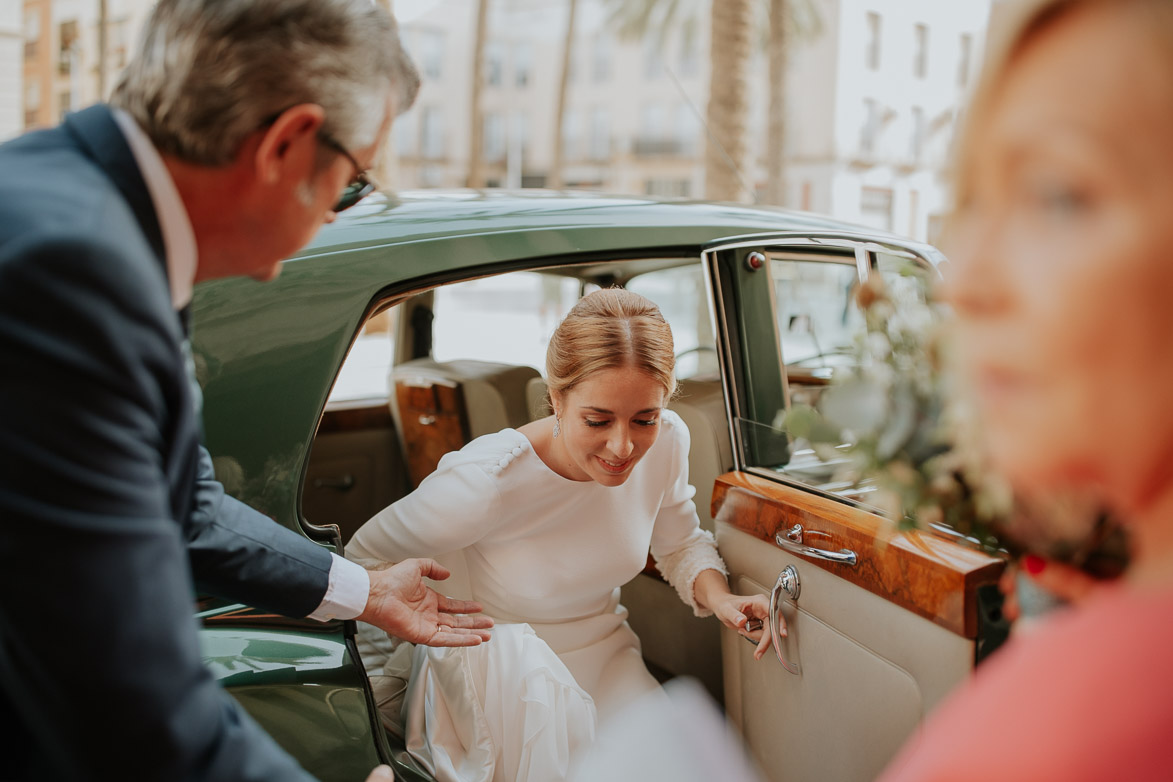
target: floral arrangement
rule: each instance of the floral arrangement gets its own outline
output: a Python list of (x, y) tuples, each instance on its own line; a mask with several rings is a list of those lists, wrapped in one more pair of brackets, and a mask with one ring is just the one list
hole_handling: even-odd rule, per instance
[(973, 419), (964, 408), (961, 395), (952, 393), (948, 361), (950, 354), (943, 307), (930, 299), (923, 271), (910, 262), (896, 271), (908, 284), (889, 285), (880, 273), (856, 288), (856, 300), (865, 318), (866, 330), (854, 340), (851, 366), (838, 370), (814, 407), (799, 403), (780, 413), (774, 425), (808, 444), (823, 461), (848, 459), (835, 480), (869, 487), (868, 501), (897, 520), (898, 528), (906, 530), (944, 524), (990, 551), (1000, 546), (995, 529), (1012, 511), (1011, 493), (1005, 484), (982, 466), (975, 440), (965, 428)]

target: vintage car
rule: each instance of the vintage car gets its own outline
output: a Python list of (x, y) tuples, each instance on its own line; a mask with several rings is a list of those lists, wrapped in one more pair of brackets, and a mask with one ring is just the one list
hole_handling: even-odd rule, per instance
[[(715, 531), (736, 591), (768, 594), (790, 629), (775, 655), (754, 662), (752, 646), (711, 619), (695, 619), (652, 566), (624, 588), (623, 599), (651, 670), (661, 677), (695, 676), (720, 703), (767, 779), (864, 781), (874, 776), (943, 696), (968, 674), (1004, 628), (984, 602), (1003, 564), (944, 531), (903, 536), (852, 487), (834, 484), (832, 468), (774, 426), (779, 410), (817, 397), (863, 323), (851, 293), (862, 280), (912, 262), (931, 274), (943, 258), (929, 246), (810, 215), (722, 204), (525, 191), (375, 194), (330, 225), (269, 284), (234, 279), (202, 285), (195, 303), (195, 360), (204, 393), (206, 441), (227, 490), (292, 530), (339, 551), (360, 523), (416, 486), (443, 454), (477, 436), (544, 416), (544, 349), (550, 332), (571, 304), (594, 286), (622, 285), (654, 299), (674, 328), (682, 390), (671, 404), (691, 429), (690, 472), (702, 525)], [(222, 683), (306, 768), (324, 780), (359, 780), (380, 761), (393, 764), (400, 779), (428, 779), (380, 720), (370, 680), (357, 653), (354, 622), (301, 622), (206, 598), (199, 605), (205, 659)], [(440, 588), (460, 592), (459, 578)]]

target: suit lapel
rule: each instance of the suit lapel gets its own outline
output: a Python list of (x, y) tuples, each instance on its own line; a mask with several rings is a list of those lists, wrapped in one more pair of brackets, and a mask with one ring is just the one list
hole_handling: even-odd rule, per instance
[(80, 145), (104, 171), (119, 191), (135, 215), (147, 240), (166, 273), (165, 251), (161, 229), (148, 189), (128, 144), (107, 106), (99, 104), (66, 117), (63, 124), (78, 141)]

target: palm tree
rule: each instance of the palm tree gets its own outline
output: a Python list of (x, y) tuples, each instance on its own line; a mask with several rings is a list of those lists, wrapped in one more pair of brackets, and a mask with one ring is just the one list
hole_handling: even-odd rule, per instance
[(711, 4), (710, 85), (706, 116), (708, 131), (704, 162), (705, 197), (717, 200), (752, 200), (753, 194), (741, 176), (747, 157), (748, 116), (749, 110), (748, 81), (753, 32), (753, 0), (714, 0)]
[(789, 50), (787, 37), (789, 22), (787, 10), (788, 0), (769, 0), (769, 36), (767, 47), (769, 81), (768, 82), (769, 94), (767, 112), (766, 177), (764, 199), (766, 203), (780, 206), (785, 204), (785, 98), (786, 60)]
[(107, 0), (98, 0), (97, 9), (97, 57), (98, 61), (97, 74), (98, 100), (103, 102), (106, 98), (107, 70), (108, 66), (107, 59), (108, 43), (107, 39), (108, 21), (108, 9)]
[(484, 188), (485, 178), (482, 153), (483, 147), (484, 118), (481, 103), (481, 97), (484, 80), (483, 67), (489, 9), (489, 0), (478, 0), (472, 68), (472, 79), (470, 93), (470, 138), (467, 186), (471, 188)]
[[(712, 0), (710, 7), (710, 100), (705, 114), (708, 133), (705, 164), (706, 197), (737, 200), (754, 195), (740, 173), (745, 170), (749, 104), (745, 89), (749, 65), (756, 44), (766, 47), (769, 58), (769, 94), (766, 172), (766, 202), (777, 204), (784, 202), (785, 85), (787, 48), (794, 37), (817, 34), (820, 24), (812, 0)], [(655, 33), (661, 49), (672, 27), (678, 26), (686, 40), (699, 27), (702, 8), (700, 0), (606, 0), (611, 7), (610, 22), (622, 37), (645, 37)], [(768, 18), (769, 35), (757, 40), (751, 33), (763, 16)]]
[(553, 148), (547, 186), (553, 189), (560, 189), (564, 186), (562, 173), (564, 152), (563, 143), (563, 128), (570, 71), (573, 60), (573, 50), (577, 4), (577, 0), (569, 0), (568, 14), (564, 41), (562, 66), (553, 131)]

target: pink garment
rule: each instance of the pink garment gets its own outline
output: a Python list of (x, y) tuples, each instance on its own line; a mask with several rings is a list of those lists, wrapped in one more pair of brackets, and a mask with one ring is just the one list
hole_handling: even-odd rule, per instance
[(924, 780), (1062, 780), (1066, 782), (1116, 780), (1173, 780), (1173, 591), (1142, 591), (1131, 586), (1108, 589), (1077, 608), (1058, 612), (1002, 649), (932, 715), (919, 735), (910, 741), (880, 779), (884, 782)]

